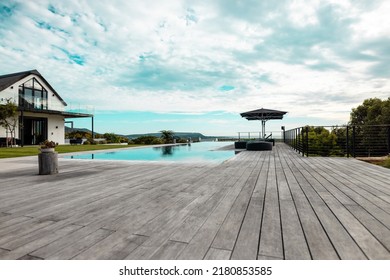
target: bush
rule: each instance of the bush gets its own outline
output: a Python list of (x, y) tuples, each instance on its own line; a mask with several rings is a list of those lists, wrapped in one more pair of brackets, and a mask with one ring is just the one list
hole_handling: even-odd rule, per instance
[(383, 160), (385, 161), (380, 164), (380, 165), (387, 168), (390, 168), (390, 158), (389, 158), (385, 160)]
[(158, 138), (157, 138), (153, 140), (151, 144), (156, 145), (160, 144), (164, 144), (164, 141), (162, 139)]
[(149, 145), (153, 144), (153, 142), (160, 140), (160, 138), (153, 136), (143, 136), (139, 137), (135, 139), (133, 139), (133, 142), (136, 144)]

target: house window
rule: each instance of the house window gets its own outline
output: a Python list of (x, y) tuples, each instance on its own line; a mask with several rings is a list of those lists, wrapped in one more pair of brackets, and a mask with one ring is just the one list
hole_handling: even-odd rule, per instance
[(48, 96), (48, 92), (34, 77), (23, 84), (19, 86), (19, 106), (28, 109), (36, 109), (41, 110), (48, 109), (48, 102), (47, 100)]

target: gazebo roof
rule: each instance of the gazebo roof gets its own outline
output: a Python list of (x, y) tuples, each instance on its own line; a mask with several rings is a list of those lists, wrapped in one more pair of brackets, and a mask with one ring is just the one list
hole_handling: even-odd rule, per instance
[(285, 114), (288, 112), (275, 110), (260, 108), (262, 109), (259, 109), (242, 113), (240, 115), (248, 120), (264, 120), (262, 121), (272, 120), (283, 119), (284, 114)]

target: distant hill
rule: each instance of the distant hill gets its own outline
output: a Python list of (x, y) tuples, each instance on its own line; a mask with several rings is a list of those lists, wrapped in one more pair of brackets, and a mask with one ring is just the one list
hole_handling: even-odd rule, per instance
[[(200, 138), (204, 139), (215, 138), (217, 137), (211, 136), (213, 137), (203, 135), (203, 134), (195, 132), (174, 132), (174, 135), (181, 138), (186, 139), (190, 138), (195, 139)], [(151, 136), (160, 137), (162, 133), (156, 132), (158, 133), (133, 134), (125, 135), (117, 134), (117, 135), (129, 138), (130, 139), (134, 139), (143, 136)], [(72, 128), (65, 126), (65, 133), (69, 133), (75, 131), (80, 131), (88, 133), (92, 133), (90, 129), (84, 128)], [(95, 131), (95, 134), (101, 134), (103, 133), (99, 133)]]
[[(198, 138), (203, 138), (201, 139), (210, 138), (200, 133), (194, 132), (174, 132), (174, 136), (186, 139), (189, 138), (195, 139)], [(161, 135), (161, 133), (157, 132), (159, 133), (153, 133), (139, 134), (135, 134), (125, 135), (125, 137), (127, 137), (130, 139), (134, 139), (143, 136), (151, 136), (160, 137)]]
[(65, 126), (65, 133), (71, 133), (69, 132), (79, 131), (89, 133), (91, 134), (93, 132), (89, 129), (83, 128), (72, 128)]

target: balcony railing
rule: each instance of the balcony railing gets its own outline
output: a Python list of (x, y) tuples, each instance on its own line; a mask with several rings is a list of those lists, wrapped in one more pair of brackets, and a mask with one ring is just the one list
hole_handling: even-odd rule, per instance
[(386, 125), (342, 126), (310, 126), (300, 127), (285, 131), (284, 139), (287, 144), (304, 156), (326, 156), (357, 157), (369, 157), (386, 156), (390, 154), (390, 124)]

